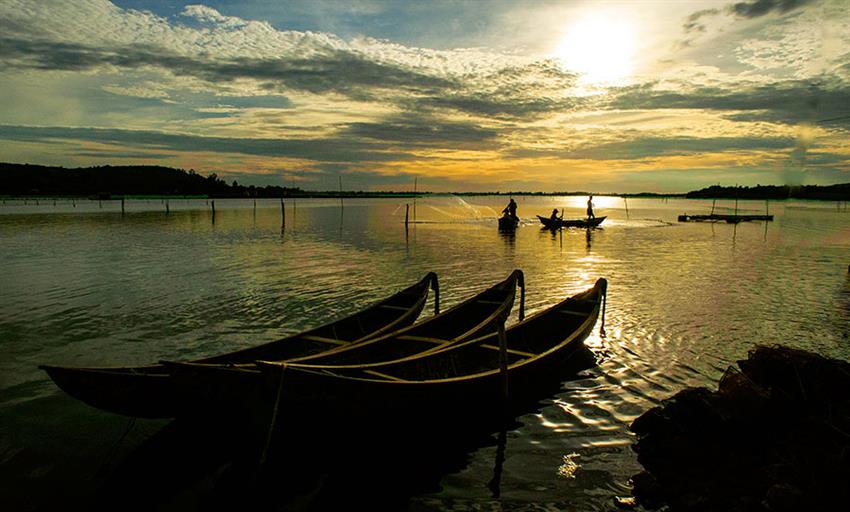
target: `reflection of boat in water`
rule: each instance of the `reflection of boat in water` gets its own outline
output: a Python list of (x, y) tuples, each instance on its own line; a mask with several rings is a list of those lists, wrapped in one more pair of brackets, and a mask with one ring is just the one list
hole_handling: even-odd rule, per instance
[(518, 227), (519, 223), (519, 219), (506, 214), (498, 219), (498, 226), (499, 230), (506, 231), (510, 231), (514, 230)]
[(566, 227), (586, 228), (599, 226), (607, 217), (607, 216), (596, 217), (592, 219), (553, 219), (537, 215), (538, 218), (545, 228), (552, 229), (556, 229)]
[[(222, 364), (246, 363), (261, 359), (287, 359), (320, 353), (363, 342), (411, 325), (420, 314), (426, 302), (430, 286), (436, 293), (435, 312), (439, 310), (439, 292), (437, 276), (432, 271), (417, 283), (355, 314), (317, 328), (261, 345), (198, 360), (197, 363)], [(83, 368), (52, 366), (41, 366), (61, 389), (70, 395), (92, 406), (106, 411), (129, 416), (151, 418), (175, 416), (178, 398), (166, 368), (163, 364), (137, 367), (103, 367)]]
[[(268, 404), (261, 410), (304, 411), (287, 417), (309, 417), (312, 424), (338, 425), (342, 422), (365, 423), (383, 425), (423, 425), (447, 420), (464, 425), (475, 424), (492, 426), (503, 412), (517, 413), (558, 388), (565, 377), (568, 361), (583, 344), (596, 322), (607, 290), (607, 281), (599, 278), (594, 287), (567, 299), (511, 327), (505, 334), (505, 352), (501, 350), (498, 333), (429, 353), (376, 365), (328, 366), (257, 362), (265, 378), (265, 396), (274, 403)], [(286, 420), (281, 420), (281, 428), (287, 428)]]

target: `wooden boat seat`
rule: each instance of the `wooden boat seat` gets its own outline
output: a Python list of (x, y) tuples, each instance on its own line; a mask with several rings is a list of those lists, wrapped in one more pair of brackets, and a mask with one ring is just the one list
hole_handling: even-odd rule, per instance
[(568, 310), (559, 310), (559, 314), (560, 313), (567, 315), (580, 316), (585, 317), (589, 316), (589, 313), (585, 312), (574, 311)]
[(334, 344), (337, 345), (343, 345), (347, 344), (347, 342), (331, 338), (324, 337), (320, 336), (306, 334), (298, 337), (306, 340), (315, 341)]
[(397, 339), (413, 341), (419, 341), (437, 344), (438, 345), (444, 345), (449, 343), (449, 341), (445, 340), (427, 337), (411, 335), (400, 335)]
[[(517, 350), (508, 348), (506, 353), (517, 355), (524, 357), (529, 358), (537, 356), (537, 354)], [(498, 351), (500, 350), (500, 347), (494, 345), (486, 344), (482, 344), (479, 346), (486, 348)]]
[(409, 311), (409, 308), (405, 307), (389, 305), (388, 305), (383, 304), (379, 306), (382, 308), (396, 310), (405, 311)]

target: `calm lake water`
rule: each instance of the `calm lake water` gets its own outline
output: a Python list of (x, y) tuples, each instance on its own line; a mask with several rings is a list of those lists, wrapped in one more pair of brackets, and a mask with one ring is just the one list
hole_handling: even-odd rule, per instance
[[(353, 312), (433, 271), (439, 274), (444, 309), (502, 279), (515, 267), (525, 271), (529, 314), (588, 287), (600, 276), (610, 281), (605, 338), (597, 328), (587, 342), (600, 364), (571, 381), (537, 413), (520, 417), (521, 426), (507, 433), (499, 501), (487, 485), (495, 474), (496, 444), (471, 452), (457, 468), (439, 476), (439, 487), (412, 498), (416, 509), (507, 509), (611, 510), (613, 496), (629, 494), (628, 478), (640, 469), (630, 446), (629, 422), (662, 399), (689, 385), (714, 386), (724, 370), (757, 344), (783, 343), (850, 360), (850, 211), (834, 203), (740, 201), (739, 213), (775, 213), (773, 223), (679, 224), (675, 219), (682, 213), (709, 213), (711, 201), (630, 199), (595, 197), (597, 215), (608, 215), (602, 230), (541, 231), (534, 215), (564, 207), (567, 217), (582, 217), (585, 197), (518, 197), (522, 225), (512, 237), (497, 233), (496, 216), (507, 197), (436, 197), (416, 200), (398, 199), (326, 200), (287, 200), (285, 230), (278, 200), (217, 200), (214, 224), (207, 200), (170, 200), (168, 216), (161, 200), (128, 201), (122, 217), (119, 202), (7, 201), (0, 208), (0, 477), (4, 483), (0, 509), (46, 508), (63, 500), (83, 500), (92, 494), (108, 469), (166, 423), (155, 421), (135, 422), (85, 406), (61, 393), (36, 365), (48, 363), (66, 365), (136, 365), (164, 359), (193, 358), (266, 342)], [(206, 489), (189, 486), (162, 507), (192, 509)], [(717, 201), (716, 212), (731, 212), (735, 201)], [(404, 229), (405, 201), (411, 204), (409, 232)]]

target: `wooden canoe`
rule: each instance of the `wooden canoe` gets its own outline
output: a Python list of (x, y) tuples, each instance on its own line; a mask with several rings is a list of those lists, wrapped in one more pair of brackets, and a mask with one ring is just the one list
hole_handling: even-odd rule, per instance
[[(252, 362), (257, 359), (283, 360), (315, 354), (362, 342), (411, 325), (420, 314), (427, 300), (429, 287), (435, 291), (435, 312), (439, 313), (439, 288), (436, 274), (431, 272), (417, 283), (357, 313), (310, 330), (265, 344), (214, 356), (195, 360), (199, 363), (218, 364)], [(73, 397), (102, 410), (128, 416), (148, 418), (173, 417), (182, 403), (164, 365), (159, 364), (139, 367), (93, 367), (85, 368), (44, 365), (40, 366), (61, 389)]]
[(508, 215), (504, 215), (498, 219), (498, 229), (504, 231), (509, 231), (514, 230), (518, 227), (519, 223), (519, 219)]
[[(505, 322), (512, 308), (517, 286), (521, 289), (520, 317), (524, 316), (524, 276), (520, 270), (514, 270), (508, 278), (442, 313), (429, 318), (417, 324), (382, 337), (315, 355), (291, 359), (289, 361), (312, 365), (362, 365), (396, 360), (415, 355), (437, 352), (456, 344), (496, 332), (499, 326)], [(254, 364), (240, 365), (164, 361), (186, 402), (185, 409), (188, 414), (203, 414), (214, 408), (240, 407), (245, 403), (258, 399), (262, 386), (261, 374)]]
[(257, 362), (265, 381), (265, 396), (273, 402), (266, 405), (266, 410), (297, 410), (296, 418), (307, 418), (321, 424), (335, 424), (340, 421), (377, 423), (385, 425), (423, 425), (448, 418), (454, 425), (495, 420), (507, 411), (512, 414), (547, 396), (569, 375), (564, 372), (566, 363), (583, 344), (596, 322), (607, 291), (607, 280), (599, 279), (593, 288), (565, 300), (531, 317), (507, 330), (507, 400), (504, 399), (498, 335), (491, 335), (422, 356), (376, 365), (337, 367), (308, 366), (296, 363)]
[(607, 217), (607, 216), (596, 217), (592, 219), (552, 219), (544, 216), (537, 216), (544, 228), (551, 229), (557, 229), (565, 227), (588, 228), (599, 226)]

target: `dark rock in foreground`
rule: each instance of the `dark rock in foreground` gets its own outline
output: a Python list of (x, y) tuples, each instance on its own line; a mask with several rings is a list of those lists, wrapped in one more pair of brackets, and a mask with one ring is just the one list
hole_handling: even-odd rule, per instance
[(736, 368), (730, 367), (722, 377), (717, 392), (704, 388), (689, 388), (675, 395), (636, 419), (630, 428), (639, 436), (634, 448), (645, 471), (633, 477), (634, 494), (640, 504), (651, 509), (667, 505), (674, 511), (747, 511), (836, 510), (850, 505), (850, 363), (823, 357), (809, 352), (777, 346), (755, 348)]

